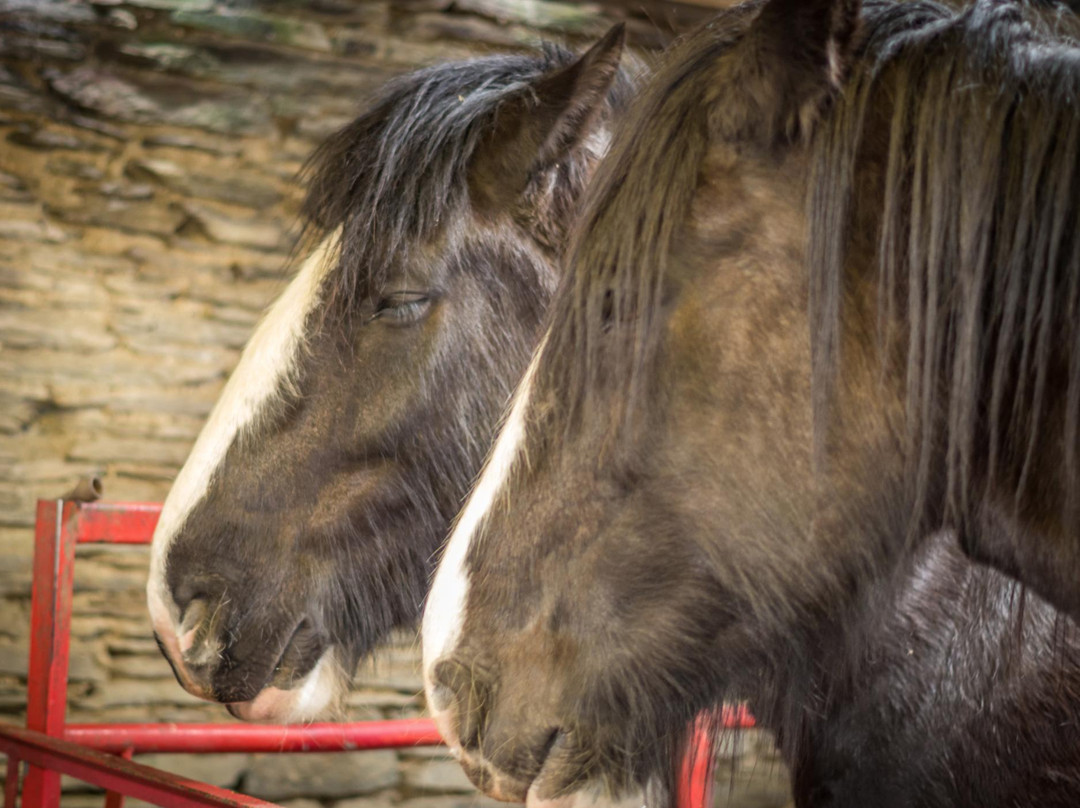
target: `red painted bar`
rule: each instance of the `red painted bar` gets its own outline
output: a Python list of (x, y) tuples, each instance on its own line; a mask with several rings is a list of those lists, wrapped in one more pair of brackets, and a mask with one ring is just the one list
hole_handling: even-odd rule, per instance
[[(104, 808), (124, 808), (125, 800), (125, 795), (116, 791), (107, 791), (105, 797)], [(133, 749), (128, 748), (118, 753), (122, 759), (130, 761), (133, 756)]]
[[(32, 586), (31, 621), (27, 700), (27, 728), (57, 738), (62, 735), (65, 721), (75, 547), (75, 533), (65, 528), (68, 520), (78, 507), (74, 504), (57, 501), (38, 501), (36, 520)], [(58, 804), (60, 793), (59, 774), (31, 765), (23, 785), (23, 808), (50, 808)]]
[(740, 704), (738, 705), (724, 705), (720, 711), (720, 719), (722, 729), (747, 729), (754, 728), (756, 724), (755, 720), (748, 709), (745, 705)]
[(4, 808), (16, 808), (16, 804), (19, 787), (19, 778), (21, 763), (20, 759), (14, 754), (9, 754), (7, 758), (5, 786), (4, 791)]
[(725, 704), (720, 710), (700, 715), (694, 722), (694, 731), (688, 748), (684, 754), (676, 784), (675, 808), (707, 808), (713, 804), (715, 758), (710, 738), (719, 730), (730, 730), (754, 727), (754, 720), (744, 705), (731, 706)]
[(79, 505), (73, 529), (79, 543), (146, 544), (150, 542), (162, 508), (161, 503), (119, 502), (96, 502)]
[(706, 736), (698, 734), (693, 737), (690, 747), (682, 761), (676, 787), (675, 808), (704, 808), (711, 805), (713, 792), (712, 771), (713, 767), (711, 749)]
[(95, 750), (18, 727), (2, 725), (0, 729), (0, 751), (56, 773), (67, 774), (88, 783), (167, 808), (272, 808), (273, 804), (258, 799), (187, 779)]
[(210, 751), (246, 753), (347, 751), (441, 745), (442, 740), (430, 718), (346, 723), (318, 723), (303, 725), (199, 724), (72, 724), (67, 726), (63, 736), (68, 741), (106, 752), (118, 753), (130, 747), (136, 753), (194, 753)]

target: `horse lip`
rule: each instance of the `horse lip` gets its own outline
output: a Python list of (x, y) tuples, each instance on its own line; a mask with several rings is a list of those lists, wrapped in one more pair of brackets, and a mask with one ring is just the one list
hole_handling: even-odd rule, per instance
[(535, 793), (537, 783), (543, 770), (543, 765), (534, 778), (527, 780), (518, 779), (512, 775), (501, 772), (490, 767), (486, 767), (490, 778), (489, 782), (490, 787), (485, 789), (491, 798), (504, 802), (523, 803), (527, 801), (529, 795)]
[(225, 705), (228, 712), (235, 718), (250, 722), (264, 721), (278, 718), (280, 714), (283, 703), (291, 699), (292, 695), (290, 691), (275, 687), (269, 686), (260, 691), (255, 697), (246, 701), (229, 703)]
[(554, 728), (538, 755), (541, 762), (535, 774), (527, 779), (502, 771), (481, 758), (475, 758), (466, 751), (459, 751), (459, 762), (468, 770), (473, 768), (478, 774), (483, 773), (483, 785), (477, 784), (491, 797), (499, 801), (520, 803), (527, 802), (531, 794), (535, 803), (542, 808), (568, 808), (571, 804), (564, 801), (568, 798), (557, 798), (549, 800), (542, 800), (537, 797), (537, 784), (542, 782), (545, 769), (552, 760), (552, 753), (561, 739), (566, 738), (566, 733), (559, 728)]
[(535, 780), (530, 786), (524, 801), (526, 808), (573, 808), (578, 799), (579, 792), (574, 792), (565, 796), (547, 799), (539, 798)]
[(477, 788), (491, 798), (502, 802), (523, 803), (531, 785), (531, 781), (523, 781), (499, 770), (480, 757), (475, 757), (463, 750), (457, 759), (469, 778)]
[(560, 750), (565, 750), (570, 738), (569, 732), (563, 728), (556, 726), (551, 731), (539, 755), (541, 762), (535, 775), (528, 784), (525, 794), (519, 796), (517, 801), (526, 803), (527, 808), (573, 808), (578, 799), (580, 791), (576, 790), (562, 796), (546, 798), (539, 797), (539, 790), (551, 782), (550, 771), (545, 772), (554, 759), (561, 757), (557, 754)]
[(529, 792), (532, 790), (532, 783), (519, 785), (512, 781), (508, 786), (504, 778), (496, 777), (493, 782), (493, 786), (488, 793), (491, 798), (504, 802), (521, 803), (525, 801)]
[(231, 715), (244, 721), (274, 721), (280, 723), (293, 723), (313, 720), (329, 707), (336, 694), (333, 682), (327, 682), (324, 674), (333, 670), (333, 666), (332, 650), (327, 650), (309, 673), (292, 683), (293, 687), (287, 690), (269, 684), (247, 701), (232, 701), (225, 705)]
[[(269, 672), (263, 686), (263, 690), (273, 687), (283, 690), (290, 690), (296, 683), (305, 679), (314, 670), (314, 665), (298, 676), (295, 672), (289, 674), (287, 683), (279, 683), (275, 681), (278, 674), (282, 671), (285, 658), (297, 637), (303, 629), (309, 625), (308, 617), (301, 617), (284, 644), (280, 653)], [(326, 652), (325, 645), (319, 651), (315, 664), (319, 661)]]
[(228, 713), (236, 719), (245, 721), (252, 720), (247, 717), (247, 707), (253, 703), (249, 701), (247, 702), (241, 702), (227, 703), (225, 706)]

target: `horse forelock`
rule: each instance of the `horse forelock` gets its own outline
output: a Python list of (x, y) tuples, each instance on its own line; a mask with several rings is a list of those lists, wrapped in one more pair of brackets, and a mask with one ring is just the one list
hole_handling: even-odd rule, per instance
[[(880, 216), (875, 262), (879, 274), (878, 333), (883, 346), (899, 347), (905, 385), (909, 478), (918, 506), (932, 507), (931, 487), (945, 485), (944, 518), (968, 524), (980, 495), (971, 488), (979, 476), (988, 484), (1001, 470), (1014, 475), (1013, 500), (1021, 503), (1045, 447), (1040, 435), (1053, 411), (1065, 428), (1062, 467), (1065, 491), (1075, 491), (1080, 478), (1080, 253), (1080, 210), (1074, 189), (1080, 162), (1080, 52), (1073, 37), (1080, 28), (1076, 19), (986, 0), (959, 11), (931, 2), (866, 2), (862, 50), (841, 99), (816, 134), (808, 209), (816, 431), (824, 435), (839, 357), (839, 335), (850, 287), (844, 273), (870, 270), (870, 266), (848, 267), (856, 214), (874, 205)], [(867, 144), (887, 137), (882, 196), (860, 198), (856, 171)], [(937, 482), (936, 456), (943, 445), (947, 466), (945, 483)], [(1064, 374), (1054, 368), (1063, 354), (1070, 357)], [(1051, 389), (1053, 374), (1066, 379), (1063, 389)]]
[[(501, 108), (514, 99), (528, 95), (532, 83), (547, 72), (574, 63), (574, 53), (549, 43), (537, 54), (503, 55), (431, 67), (400, 77), (388, 83), (364, 113), (324, 142), (304, 166), (309, 190), (303, 208), (307, 232), (319, 233), (340, 227), (340, 247), (337, 268), (327, 281), (327, 308), (347, 310), (365, 296), (378, 292), (391, 268), (405, 260), (412, 249), (425, 243), (465, 208), (468, 197), (468, 171), (477, 149), (491, 132)], [(617, 92), (628, 92), (621, 84)]]
[[(693, 201), (698, 171), (708, 148), (706, 100), (713, 80), (710, 69), (717, 53), (731, 44), (761, 3), (752, 3), (729, 11), (670, 52), (614, 136), (608, 155), (600, 164), (586, 194), (583, 213), (572, 231), (566, 277), (551, 312), (550, 357), (574, 355), (579, 359), (540, 371), (560, 374), (549, 386), (560, 391), (570, 424), (579, 413), (596, 404), (592, 395), (598, 373), (604, 372), (625, 380), (626, 388), (614, 414), (616, 424), (632, 409), (634, 399), (640, 392), (641, 370), (653, 347), (655, 313), (660, 300), (668, 254)], [(613, 319), (633, 323), (630, 339), (612, 342), (603, 338)]]

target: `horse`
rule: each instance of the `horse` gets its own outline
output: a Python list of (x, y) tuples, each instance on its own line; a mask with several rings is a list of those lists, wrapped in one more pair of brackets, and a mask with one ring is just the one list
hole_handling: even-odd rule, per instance
[(1074, 190), (1080, 150), (1080, 56), (1072, 39), (1054, 34), (1042, 13), (1000, 0), (954, 9), (926, 0), (751, 0), (724, 11), (672, 52), (636, 102), (589, 189), (550, 322), (516, 392), (486, 465), (453, 527), (429, 594), (422, 625), (425, 690), (437, 722), (474, 783), (494, 797), (565, 806), (598, 784), (615, 793), (664, 775), (685, 746), (687, 722), (724, 699), (746, 699), (760, 722), (778, 732), (799, 806), (1067, 806), (1080, 799), (1080, 643), (1076, 636), (1077, 427), (1080, 422), (1080, 200)]
[(155, 636), (181, 685), (198, 697), (225, 703), (234, 716), (251, 720), (303, 721), (335, 711), (358, 661), (395, 627), (415, 624), (438, 547), (485, 454), (504, 404), (527, 363), (557, 281), (566, 234), (585, 186), (632, 91), (631, 75), (620, 66), (625, 33), (617, 26), (580, 57), (561, 47), (434, 66), (392, 81), (360, 116), (320, 146), (307, 168), (308, 190), (303, 209), (312, 252), (253, 334), (165, 501), (153, 539), (147, 593)]

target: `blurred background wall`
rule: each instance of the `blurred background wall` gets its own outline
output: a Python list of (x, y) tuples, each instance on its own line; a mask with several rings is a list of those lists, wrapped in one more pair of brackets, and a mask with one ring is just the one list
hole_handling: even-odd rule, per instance
[[(0, 720), (22, 721), (24, 711), (32, 527), (35, 498), (57, 496), (88, 472), (102, 473), (108, 499), (162, 500), (263, 307), (286, 285), (300, 188), (293, 177), (319, 139), (351, 119), (372, 91), (393, 75), (422, 65), (526, 46), (546, 37), (585, 46), (616, 20), (627, 20), (633, 44), (647, 53), (709, 14), (702, 3), (618, 2), (571, 3), (536, 0), (419, 0), (395, 3), (353, 0), (0, 0)], [(222, 708), (195, 701), (176, 684), (150, 636), (144, 601), (146, 548), (80, 549), (77, 568), (69, 714), (73, 721), (231, 720)], [(145, 761), (275, 801), (317, 801), (338, 808), (402, 805), (406, 808), (449, 808), (481, 802), (455, 764), (436, 751), (383, 752), (348, 755), (158, 757)], [(360, 671), (349, 705), (349, 718), (405, 717), (422, 713), (415, 641), (405, 634)], [(730, 744), (735, 766), (720, 766), (720, 805), (769, 806), (786, 802), (785, 774), (770, 756), (771, 740), (748, 732)], [(72, 782), (64, 800), (74, 808), (101, 803)]]

